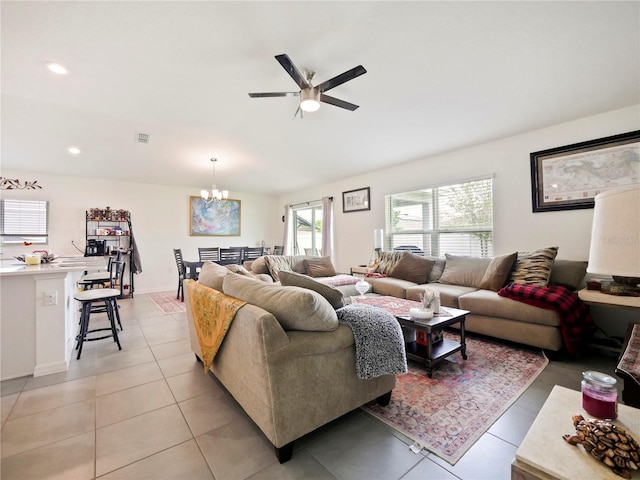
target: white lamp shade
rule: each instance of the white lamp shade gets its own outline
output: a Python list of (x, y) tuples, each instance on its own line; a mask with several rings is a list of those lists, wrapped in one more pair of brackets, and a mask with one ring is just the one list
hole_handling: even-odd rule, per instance
[(595, 198), (595, 203), (588, 265), (586, 269), (588, 273), (629, 277), (640, 277), (640, 185), (632, 185), (614, 189), (598, 194)]
[(383, 248), (384, 238), (384, 233), (383, 229), (374, 229), (374, 248), (377, 249), (381, 249)]

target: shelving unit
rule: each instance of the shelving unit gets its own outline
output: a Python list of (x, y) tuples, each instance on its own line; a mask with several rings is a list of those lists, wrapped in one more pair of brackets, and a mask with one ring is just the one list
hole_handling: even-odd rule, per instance
[[(132, 234), (131, 213), (126, 210), (112, 210), (109, 206), (104, 209), (92, 208), (86, 211), (86, 237), (85, 256), (103, 256), (116, 255), (119, 250), (126, 258), (126, 268), (123, 274), (123, 280), (119, 286), (121, 294), (120, 298), (133, 297), (134, 289), (134, 269), (131, 263), (134, 259), (131, 254), (132, 246), (131, 238)], [(124, 280), (127, 276), (128, 271), (128, 283)]]

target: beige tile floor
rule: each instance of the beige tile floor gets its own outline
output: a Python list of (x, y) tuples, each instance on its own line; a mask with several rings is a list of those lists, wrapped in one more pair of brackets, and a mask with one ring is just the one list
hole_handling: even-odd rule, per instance
[(525, 393), (453, 467), (428, 452), (414, 454), (408, 448), (410, 440), (358, 409), (299, 440), (292, 460), (282, 465), (277, 462), (272, 447), (235, 401), (211, 375), (205, 375), (190, 349), (187, 337), (186, 316), (182, 314), (164, 315), (146, 295), (138, 295), (133, 299), (120, 301), (124, 330), (121, 334), (122, 352), (108, 339), (86, 344), (81, 360), (72, 360), (68, 372), (35, 378), (29, 377), (2, 382), (0, 478), (9, 480), (74, 479), (348, 479), (414, 480), (428, 478), (445, 479), (508, 479), (510, 463), (521, 441), (553, 386), (558, 384), (578, 390), (583, 369), (593, 369), (613, 373), (615, 356), (594, 352), (581, 358), (553, 361)]

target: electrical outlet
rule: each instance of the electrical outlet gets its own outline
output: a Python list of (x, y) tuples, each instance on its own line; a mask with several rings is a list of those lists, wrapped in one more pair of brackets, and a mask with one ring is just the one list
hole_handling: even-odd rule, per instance
[(57, 291), (45, 291), (44, 294), (44, 305), (46, 306), (53, 305), (57, 305)]

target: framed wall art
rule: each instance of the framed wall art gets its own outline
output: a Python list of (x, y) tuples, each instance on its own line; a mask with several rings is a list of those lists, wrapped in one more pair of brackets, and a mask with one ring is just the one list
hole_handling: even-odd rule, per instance
[(343, 202), (343, 213), (367, 210), (370, 210), (370, 187), (342, 192)]
[(533, 212), (541, 212), (576, 209), (593, 208), (595, 196), (601, 192), (625, 185), (640, 183), (640, 130), (608, 137), (531, 153), (530, 157), (532, 197)]
[(215, 202), (208, 204), (200, 197), (194, 196), (190, 196), (190, 236), (240, 236), (241, 232), (241, 201), (229, 199), (221, 203)]

